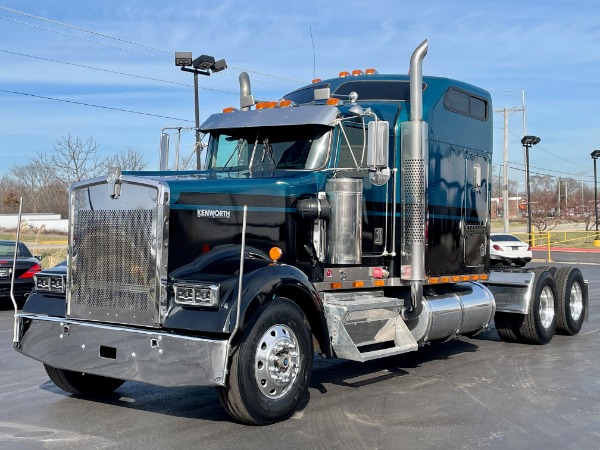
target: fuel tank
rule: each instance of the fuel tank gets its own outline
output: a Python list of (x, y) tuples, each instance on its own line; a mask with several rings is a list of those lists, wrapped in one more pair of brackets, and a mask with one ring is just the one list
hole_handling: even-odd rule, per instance
[(478, 283), (468, 282), (445, 286), (429, 286), (424, 289), (423, 307), (420, 315), (406, 324), (419, 344), (435, 341), (444, 340), (462, 335), (476, 334), (486, 329), (489, 323), (493, 319), (495, 312), (495, 302), (491, 291), (486, 287)]

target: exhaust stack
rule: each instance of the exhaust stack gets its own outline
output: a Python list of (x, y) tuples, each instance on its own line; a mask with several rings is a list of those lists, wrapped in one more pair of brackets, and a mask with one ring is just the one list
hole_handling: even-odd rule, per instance
[(401, 124), (401, 143), (402, 147), (401, 178), (403, 202), (403, 222), (401, 268), (401, 278), (411, 282), (411, 297), (413, 309), (412, 314), (419, 314), (421, 310), (423, 293), (422, 282), (425, 278), (425, 235), (427, 200), (427, 187), (428, 145), (427, 140), (428, 132), (427, 123), (423, 119), (422, 62), (427, 53), (428, 43), (426, 39), (414, 50), (410, 62), (410, 121)]
[(243, 111), (248, 111), (255, 103), (253, 95), (251, 93), (251, 89), (249, 76), (247, 72), (241, 72), (239, 76), (240, 92), (240, 109)]

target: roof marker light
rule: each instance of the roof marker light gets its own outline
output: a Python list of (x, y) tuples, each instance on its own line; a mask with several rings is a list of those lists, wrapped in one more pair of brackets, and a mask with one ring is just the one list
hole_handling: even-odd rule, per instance
[(369, 68), (365, 70), (365, 74), (367, 75), (371, 75), (378, 74), (378, 71), (376, 69), (372, 68)]
[(358, 69), (352, 71), (352, 76), (357, 76), (362, 75), (364, 74), (362, 70)]
[(337, 75), (342, 78), (350, 76), (350, 72), (346, 71), (342, 71)]
[(292, 106), (292, 100), (280, 100), (278, 104), (279, 107), (287, 107)]
[(314, 84), (323, 81), (319, 78), (316, 78), (312, 80), (312, 84)]
[(235, 111), (237, 110), (233, 107), (228, 107), (224, 108), (222, 112), (225, 113), (230, 113)]

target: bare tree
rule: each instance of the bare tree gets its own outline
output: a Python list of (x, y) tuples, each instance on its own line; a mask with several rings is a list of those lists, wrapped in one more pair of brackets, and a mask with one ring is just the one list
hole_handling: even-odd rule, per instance
[(148, 161), (143, 153), (135, 149), (129, 147), (124, 151), (117, 153), (106, 160), (106, 164), (108, 167), (113, 166), (120, 166), (122, 170), (133, 171), (138, 171), (145, 170), (148, 165)]
[(74, 182), (89, 178), (92, 178), (106, 172), (106, 161), (101, 158), (98, 151), (99, 146), (92, 137), (88, 138), (85, 142), (78, 137), (72, 137), (70, 133), (68, 135), (59, 139), (54, 146), (54, 150), (51, 154), (43, 153), (39, 153), (35, 160), (42, 165), (53, 175), (54, 179), (62, 183), (67, 187)]

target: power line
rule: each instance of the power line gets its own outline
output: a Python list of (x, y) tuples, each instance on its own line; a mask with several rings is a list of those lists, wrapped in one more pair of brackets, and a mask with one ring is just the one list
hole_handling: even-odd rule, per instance
[(8, 90), (0, 89), (0, 92), (26, 96), (48, 100), (56, 101), (74, 104), (91, 107), (110, 110), (154, 117), (188, 122), (195, 122), (191, 120), (148, 113), (137, 111), (129, 110), (113, 107), (104, 106), (81, 102), (45, 96), (34, 94)]
[[(70, 62), (63, 61), (32, 55), (0, 49), (0, 52), (41, 60), (62, 64), (110, 73), (126, 76), (148, 80), (177, 85), (189, 87), (193, 87), (193, 84), (189, 84), (154, 78), (123, 72), (91, 66), (84, 65)], [(199, 89), (229, 94), (238, 95), (238, 93), (234, 92), (199, 86)]]
[[(128, 40), (110, 35), (79, 27), (40, 16), (35, 15), (0, 5), (0, 9), (16, 14), (48, 22), (57, 25), (70, 28), (79, 31), (84, 32), (125, 43), (138, 46), (149, 49), (171, 54), (173, 55), (175, 52), (168, 50), (133, 41)], [(87, 39), (66, 33), (61, 33), (57, 31), (25, 22), (19, 21), (2, 16), (0, 18), (13, 21), (22, 24), (31, 26), (45, 30), (55, 32), (69, 36), (112, 47), (160, 59), (169, 60), (169, 59), (120, 47), (97, 41)], [(299, 80), (258, 71), (234, 66), (229, 67), (238, 70), (245, 71), (261, 75), (306, 85), (305, 81)], [(268, 83), (265, 79), (260, 81)]]

